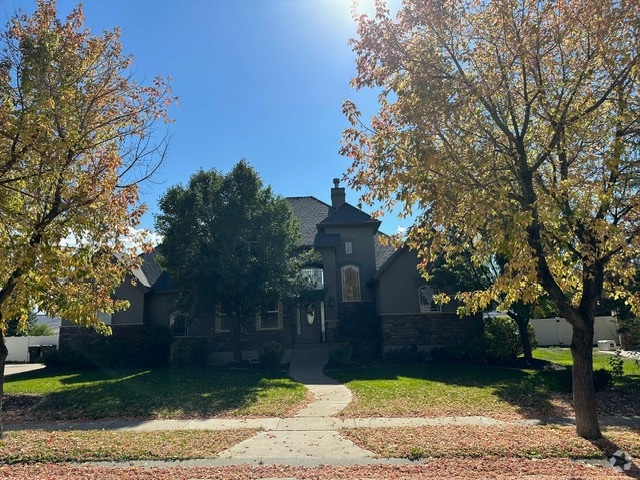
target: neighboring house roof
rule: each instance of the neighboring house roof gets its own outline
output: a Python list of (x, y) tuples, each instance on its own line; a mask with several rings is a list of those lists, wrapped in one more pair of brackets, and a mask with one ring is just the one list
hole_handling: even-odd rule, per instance
[(54, 335), (58, 335), (62, 321), (62, 318), (58, 317), (50, 317), (44, 314), (37, 314), (37, 319), (36, 324), (44, 324), (48, 325), (51, 329)]
[(300, 223), (302, 246), (314, 246), (317, 232), (317, 225), (329, 216), (335, 209), (329, 205), (311, 196), (304, 197), (287, 197), (286, 199), (290, 204), (295, 215), (298, 219)]

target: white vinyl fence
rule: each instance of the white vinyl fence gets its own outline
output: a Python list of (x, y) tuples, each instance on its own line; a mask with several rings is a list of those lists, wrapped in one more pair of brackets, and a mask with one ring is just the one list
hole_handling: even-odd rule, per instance
[[(536, 339), (539, 346), (567, 346), (571, 345), (572, 327), (564, 318), (549, 318), (547, 319), (532, 319), (531, 322), (536, 334)], [(618, 346), (620, 344), (615, 317), (611, 316), (595, 317), (594, 332), (594, 346), (600, 340), (614, 340)]]
[(56, 349), (57, 349), (59, 338), (58, 334), (51, 336), (37, 336), (15, 337), (5, 337), (8, 353), (7, 362), (20, 362), (24, 363), (29, 362), (29, 347), (44, 346), (55, 345)]

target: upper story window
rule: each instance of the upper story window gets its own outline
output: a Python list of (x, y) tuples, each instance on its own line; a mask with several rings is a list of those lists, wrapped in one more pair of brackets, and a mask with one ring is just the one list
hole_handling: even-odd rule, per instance
[(170, 317), (170, 328), (173, 336), (179, 337), (183, 337), (188, 335), (188, 319), (187, 315), (181, 312), (174, 312)]
[(341, 268), (342, 288), (342, 293), (343, 301), (347, 302), (350, 301), (361, 301), (359, 268), (354, 265), (346, 265)]
[(346, 242), (345, 243), (345, 254), (349, 254), (349, 255), (353, 253), (353, 249), (352, 242), (348, 241)]
[(438, 292), (428, 285), (424, 285), (418, 289), (420, 309), (421, 313), (437, 312), (441, 312), (442, 308), (440, 304), (435, 303), (433, 298)]
[(302, 283), (305, 288), (312, 290), (320, 290), (324, 288), (324, 282), (323, 269), (319, 267), (307, 267), (302, 269), (301, 273), (302, 279)]

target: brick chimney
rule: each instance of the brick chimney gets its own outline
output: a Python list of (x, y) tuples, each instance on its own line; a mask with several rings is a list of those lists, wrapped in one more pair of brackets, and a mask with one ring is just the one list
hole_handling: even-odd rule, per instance
[(333, 208), (338, 208), (345, 204), (346, 200), (345, 188), (339, 186), (340, 181), (337, 177), (333, 179), (334, 186), (331, 190), (331, 203)]

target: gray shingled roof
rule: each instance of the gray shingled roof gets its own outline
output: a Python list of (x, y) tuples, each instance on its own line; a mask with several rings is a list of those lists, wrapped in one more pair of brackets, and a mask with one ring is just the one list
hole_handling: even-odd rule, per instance
[(287, 197), (286, 199), (290, 204), (294, 213), (299, 220), (301, 231), (301, 238), (302, 246), (313, 246), (317, 231), (317, 225), (329, 216), (335, 209), (329, 205), (311, 196), (305, 197)]
[(160, 265), (157, 260), (158, 255), (157, 250), (148, 253), (141, 254), (142, 263), (140, 268), (133, 271), (133, 274), (141, 285), (154, 291), (171, 289), (170, 282), (167, 274)]
[(379, 270), (391, 257), (396, 251), (395, 247), (387, 241), (383, 239), (388, 235), (381, 233), (377, 233), (374, 238), (375, 242), (374, 246), (375, 250), (376, 266), (376, 270)]
[[(369, 223), (373, 225), (380, 225), (379, 221), (367, 214), (347, 203), (337, 209), (311, 196), (304, 197), (286, 197), (300, 223), (302, 247), (311, 247), (336, 246), (339, 241), (339, 234), (327, 234), (318, 230), (317, 226), (346, 225)], [(155, 291), (162, 290), (168, 290), (172, 288), (167, 274), (158, 263), (158, 254), (155, 250), (150, 253), (142, 254), (142, 266), (133, 272), (135, 277), (142, 286)], [(375, 244), (376, 270), (380, 268), (395, 252), (395, 248), (390, 245), (384, 245), (381, 239), (385, 234), (376, 232)]]
[(346, 203), (336, 209), (327, 217), (319, 223), (324, 226), (362, 224), (367, 223), (380, 225), (380, 221), (373, 218), (369, 215), (357, 208), (347, 203)]

